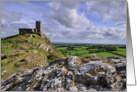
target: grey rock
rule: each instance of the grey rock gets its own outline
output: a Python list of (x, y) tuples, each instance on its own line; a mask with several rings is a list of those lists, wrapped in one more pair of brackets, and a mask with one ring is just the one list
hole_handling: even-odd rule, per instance
[(37, 52), (37, 50), (32, 50), (32, 52), (36, 54)]
[(38, 47), (46, 51), (47, 52), (49, 52), (51, 49), (50, 45), (47, 46), (46, 44), (39, 44), (39, 46)]
[(58, 88), (54, 91), (64, 91), (64, 88)]
[(86, 91), (87, 89), (87, 87), (83, 84), (79, 84), (78, 86), (77, 84), (78, 91)]
[(75, 56), (71, 56), (67, 58), (67, 63), (68, 67), (73, 68), (77, 68), (75, 67), (79, 66), (79, 62), (77, 61), (77, 57)]
[(116, 68), (116, 70), (121, 71), (122, 70), (126, 70), (126, 63), (119, 63), (114, 65)]
[(77, 87), (73, 86), (75, 87), (70, 87), (68, 91), (78, 91)]
[(92, 57), (96, 58), (96, 54), (91, 54)]
[(80, 70), (80, 73), (92, 73), (95, 69), (95, 65), (93, 64), (88, 63), (81, 65), (79, 72)]
[(112, 73), (116, 72), (115, 68), (113, 66), (106, 64), (101, 61), (91, 61), (87, 63), (82, 65), (81, 66), (79, 71), (81, 72), (79, 73), (91, 73), (95, 71), (95, 70), (98, 71), (107, 71), (108, 73)]
[[(49, 64), (48, 66), (44, 67), (44, 66), (33, 69), (20, 70), (6, 78), (1, 81), (1, 87), (2, 91), (48, 91), (122, 91), (126, 89), (126, 85), (125, 64), (124, 62), (119, 62), (112, 65), (107, 64), (102, 61), (90, 61), (87, 63), (82, 64), (80, 65), (78, 60), (76, 56), (72, 57), (73, 56), (66, 58), (66, 57), (58, 59), (50, 63)], [(116, 59), (114, 58), (110, 57), (112, 58), (110, 59)]]
[(2, 75), (7, 72), (7, 70), (3, 70), (1, 73)]
[(93, 88), (89, 88), (88, 91), (97, 91), (97, 90)]
[(113, 63), (117, 63), (120, 62), (120, 59), (116, 59), (112, 58), (107, 60), (111, 62)]

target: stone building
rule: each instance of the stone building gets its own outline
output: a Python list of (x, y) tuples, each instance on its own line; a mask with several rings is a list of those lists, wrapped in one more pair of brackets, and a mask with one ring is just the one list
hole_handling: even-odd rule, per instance
[(36, 21), (36, 28), (19, 28), (19, 34), (30, 33), (37, 33), (42, 34), (42, 22), (40, 21)]

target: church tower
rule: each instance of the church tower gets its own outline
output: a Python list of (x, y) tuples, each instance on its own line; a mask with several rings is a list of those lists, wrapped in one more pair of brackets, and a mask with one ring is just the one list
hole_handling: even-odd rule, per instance
[(37, 32), (41, 34), (42, 32), (42, 22), (40, 21), (36, 21), (36, 26)]

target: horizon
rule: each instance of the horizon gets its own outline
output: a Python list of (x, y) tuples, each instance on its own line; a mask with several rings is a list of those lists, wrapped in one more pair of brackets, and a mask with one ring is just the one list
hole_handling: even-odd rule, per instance
[(126, 1), (1, 1), (1, 38), (4, 37), (15, 35), (19, 33), (18, 30), (20, 28), (35, 28), (35, 21), (38, 20), (42, 21), (43, 27), (43, 34), (47, 36), (51, 41), (51, 42), (55, 42), (76, 43), (82, 43), (109, 44), (125, 44), (126, 46)]
[(50, 42), (53, 44), (69, 44), (78, 45), (76, 44), (81, 45), (79, 44), (84, 45), (127, 45), (125, 44), (114, 44), (102, 43), (75, 43), (63, 42)]

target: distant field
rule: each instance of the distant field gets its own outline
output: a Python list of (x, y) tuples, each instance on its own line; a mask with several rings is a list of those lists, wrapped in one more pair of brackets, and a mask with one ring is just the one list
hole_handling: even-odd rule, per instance
[(53, 45), (65, 55), (68, 56), (77, 56), (79, 57), (88, 56), (92, 54), (95, 54), (100, 57), (105, 57), (116, 56), (120, 56), (126, 58), (126, 46), (122, 45), (123, 46), (115, 45), (80, 45), (76, 44), (78, 45), (72, 44), (55, 44)]
[(112, 51), (112, 52), (120, 54), (126, 56), (126, 49), (118, 49), (118, 51)]
[(95, 53), (97, 56), (102, 57), (108, 57), (113, 56), (117, 56), (117, 55), (107, 52), (98, 52), (100, 53)]

